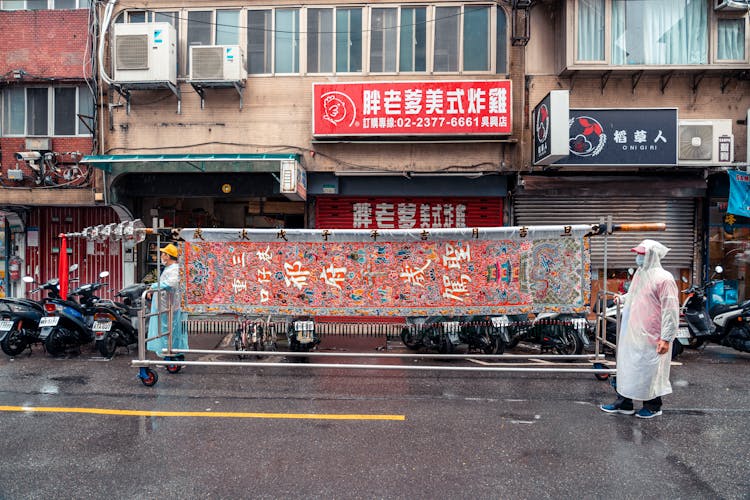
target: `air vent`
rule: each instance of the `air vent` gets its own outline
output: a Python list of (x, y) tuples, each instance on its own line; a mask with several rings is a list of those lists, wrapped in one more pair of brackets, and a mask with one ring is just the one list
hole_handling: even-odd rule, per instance
[(116, 59), (116, 70), (139, 70), (148, 69), (148, 34), (141, 35), (121, 35), (116, 38), (116, 45), (115, 49)]
[(710, 161), (712, 157), (713, 143), (713, 125), (681, 125), (679, 129), (680, 142), (679, 147), (679, 160), (701, 160)]
[(211, 80), (219, 80), (224, 79), (224, 63), (223, 56), (224, 48), (220, 46), (213, 46), (209, 47), (193, 47), (192, 53), (193, 59), (192, 79)]

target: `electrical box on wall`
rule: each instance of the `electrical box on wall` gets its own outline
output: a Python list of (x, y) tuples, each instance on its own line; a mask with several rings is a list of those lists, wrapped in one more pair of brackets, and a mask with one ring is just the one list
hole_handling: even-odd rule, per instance
[(113, 34), (114, 38), (113, 48), (114, 80), (119, 83), (127, 83), (170, 82), (176, 85), (176, 32), (170, 23), (119, 23), (114, 25)]

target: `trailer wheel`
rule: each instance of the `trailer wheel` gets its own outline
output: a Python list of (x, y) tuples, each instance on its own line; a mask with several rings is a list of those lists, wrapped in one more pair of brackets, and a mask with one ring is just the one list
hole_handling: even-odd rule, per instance
[(140, 370), (139, 377), (144, 386), (151, 387), (155, 385), (158, 381), (158, 377), (157, 373), (153, 370), (149, 368), (141, 368)]
[[(610, 374), (606, 373), (596, 373), (595, 376), (597, 380), (604, 381), (608, 380), (610, 376)], [(594, 363), (593, 366), (594, 369), (603, 369), (606, 367), (601, 363)]]

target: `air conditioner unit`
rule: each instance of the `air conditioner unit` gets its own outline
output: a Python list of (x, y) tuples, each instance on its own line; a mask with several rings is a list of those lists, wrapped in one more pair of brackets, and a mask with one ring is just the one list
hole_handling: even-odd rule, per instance
[(113, 49), (114, 81), (120, 83), (136, 83), (169, 82), (176, 85), (176, 33), (174, 27), (168, 23), (134, 23), (130, 24), (118, 23), (114, 25), (113, 34), (114, 38)]
[(744, 11), (750, 10), (750, 0), (714, 0), (714, 9), (717, 10), (746, 10)]
[(734, 138), (732, 132), (732, 119), (695, 120), (686, 119), (679, 121), (679, 165), (688, 165), (727, 164), (734, 162)]
[(245, 67), (244, 55), (241, 47), (237, 45), (227, 45), (205, 46), (195, 45), (190, 47), (190, 80), (196, 82), (236, 81), (245, 79), (247, 75)]

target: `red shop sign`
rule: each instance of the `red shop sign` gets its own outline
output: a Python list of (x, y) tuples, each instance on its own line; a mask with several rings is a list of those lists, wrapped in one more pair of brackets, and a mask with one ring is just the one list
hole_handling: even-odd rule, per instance
[(507, 135), (511, 133), (511, 80), (490, 80), (482, 81), (361, 82), (355, 83), (313, 83), (313, 136), (449, 135)]
[(316, 197), (316, 227), (334, 229), (409, 229), (432, 228), (495, 227), (502, 227), (503, 198), (408, 198), (386, 197), (371, 198), (351, 197)]

